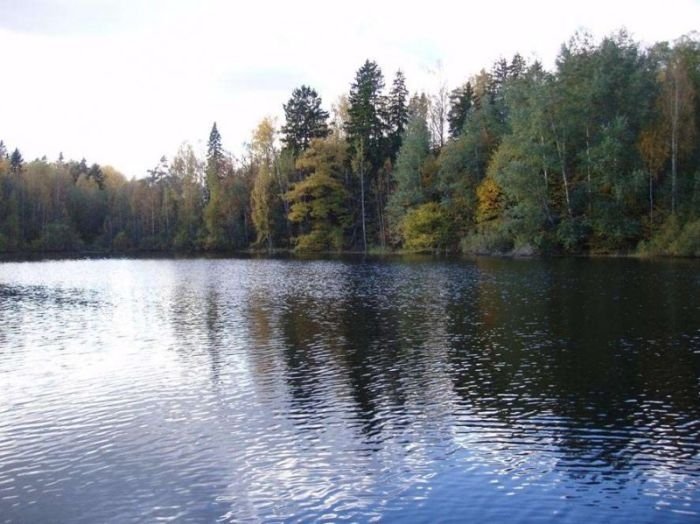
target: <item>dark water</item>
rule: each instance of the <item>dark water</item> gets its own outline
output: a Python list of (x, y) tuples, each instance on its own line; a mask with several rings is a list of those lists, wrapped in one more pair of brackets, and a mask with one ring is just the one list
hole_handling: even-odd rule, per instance
[(544, 522), (700, 522), (700, 262), (684, 261), (588, 260), (519, 261), (515, 260), (440, 261), (415, 259), (374, 261), (208, 260), (126, 260), (0, 263), (0, 522), (80, 523), (277, 521)]

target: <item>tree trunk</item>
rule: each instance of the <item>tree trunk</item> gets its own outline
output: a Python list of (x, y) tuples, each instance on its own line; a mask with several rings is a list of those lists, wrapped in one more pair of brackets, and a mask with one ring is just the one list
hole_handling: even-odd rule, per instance
[(367, 250), (366, 223), (365, 208), (365, 201), (364, 178), (364, 169), (362, 166), (360, 169), (360, 176), (361, 198), (361, 206), (362, 224), (363, 246), (363, 250), (366, 254)]
[(566, 171), (565, 146), (565, 141), (560, 142), (557, 137), (556, 128), (553, 121), (550, 121), (551, 126), (555, 140), (556, 147), (561, 166), (563, 183), (565, 192), (565, 196), (567, 207), (567, 211), (570, 218), (572, 217), (572, 213), (570, 201), (568, 178)]
[(367, 253), (366, 219), (365, 204), (364, 172), (364, 145), (361, 139), (360, 146), (359, 157), (360, 165), (359, 169), (360, 173), (361, 202), (362, 227), (363, 243), (363, 249), (364, 253)]
[(287, 190), (287, 184), (284, 184), (282, 178), (281, 171), (280, 171), (278, 159), (274, 159), (274, 171), (278, 186), (279, 190), (280, 198), (282, 200), (284, 212), (285, 226), (288, 241), (291, 237), (291, 226), (290, 222), (288, 218), (290, 210), (289, 202), (285, 197)]
[(385, 246), (385, 230), (383, 208), (383, 204), (384, 200), (383, 195), (383, 186), (381, 180), (379, 176), (377, 176), (377, 189), (376, 198), (377, 216), (379, 224), (379, 228), (380, 242), (383, 249)]
[(650, 226), (653, 226), (653, 176), (651, 170), (649, 170), (649, 192), (650, 214)]
[(588, 207), (589, 215), (592, 214), (592, 192), (591, 169), (590, 141), (590, 133), (589, 126), (587, 123), (586, 128), (586, 143), (587, 165), (587, 180), (588, 188), (587, 186), (588, 194)]
[(672, 168), (672, 183), (671, 208), (672, 214), (675, 214), (677, 194), (677, 163), (678, 141), (679, 108), (679, 83), (674, 74), (674, 91), (672, 117), (671, 142), (672, 156), (671, 160)]
[(549, 191), (548, 186), (548, 171), (546, 165), (546, 160), (544, 152), (544, 138), (542, 134), (540, 134), (540, 141), (542, 149), (542, 162), (544, 182), (544, 195), (543, 202), (547, 218), (550, 224), (553, 224), (553, 221), (550, 210), (548, 200)]

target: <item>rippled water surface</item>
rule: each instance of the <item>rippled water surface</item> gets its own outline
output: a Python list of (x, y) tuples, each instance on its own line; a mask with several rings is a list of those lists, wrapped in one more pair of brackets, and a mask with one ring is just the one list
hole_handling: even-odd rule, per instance
[(700, 263), (689, 261), (584, 260), (356, 260), (101, 260), (0, 263), (0, 522), (78, 523), (280, 521), (543, 522), (700, 522)]

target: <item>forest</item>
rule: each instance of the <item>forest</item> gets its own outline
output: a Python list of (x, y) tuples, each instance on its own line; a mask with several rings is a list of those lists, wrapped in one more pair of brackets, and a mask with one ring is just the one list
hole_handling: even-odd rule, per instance
[(259, 122), (244, 153), (235, 157), (224, 148), (215, 122), (210, 130), (206, 154), (199, 155), (186, 143), (171, 157), (162, 156), (145, 177), (129, 179), (110, 166), (60, 158), (24, 160), (20, 148), (0, 142), (0, 252), (124, 252), (137, 251), (218, 252), (287, 250), (321, 252), (458, 252), (474, 254), (627, 254), (700, 256), (700, 69), (700, 38), (694, 33), (673, 41), (644, 46), (621, 31), (598, 40), (581, 31), (562, 46), (551, 71), (518, 55), (501, 59), (455, 87), (441, 86), (435, 93), (409, 93), (401, 70), (387, 80), (378, 64), (369, 59), (358, 69), (347, 94), (338, 98), (327, 111), (317, 90), (305, 85), (296, 88), (283, 106), (284, 122), (267, 117)]

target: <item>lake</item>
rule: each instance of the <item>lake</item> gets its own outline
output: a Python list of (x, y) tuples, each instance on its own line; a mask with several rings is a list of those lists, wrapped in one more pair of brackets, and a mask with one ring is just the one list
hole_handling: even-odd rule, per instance
[(133, 259), (0, 262), (0, 522), (81, 523), (279, 521), (485, 522), (688, 523), (700, 521), (700, 262), (684, 260), (582, 259), (528, 260), (485, 259), (445, 260), (418, 257), (382, 259)]

